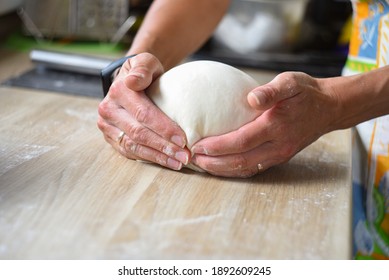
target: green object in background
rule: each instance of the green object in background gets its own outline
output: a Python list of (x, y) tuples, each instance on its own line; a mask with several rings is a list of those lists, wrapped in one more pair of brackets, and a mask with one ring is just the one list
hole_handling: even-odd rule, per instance
[(18, 32), (15, 33), (10, 35), (5, 42), (4, 47), (14, 50), (18, 51), (27, 52), (33, 49), (43, 49), (52, 51), (67, 52), (84, 54), (95, 55), (100, 55), (116, 57), (121, 57), (128, 47), (123, 44), (116, 44), (101, 42), (89, 42), (73, 41), (69, 39), (53, 40), (38, 40), (34, 38), (25, 36)]

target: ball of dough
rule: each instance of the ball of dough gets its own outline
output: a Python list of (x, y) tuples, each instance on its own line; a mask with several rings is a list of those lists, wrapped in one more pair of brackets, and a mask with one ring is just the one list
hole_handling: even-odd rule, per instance
[[(148, 88), (147, 92), (152, 101), (168, 116), (178, 124), (186, 134), (187, 138), (187, 146), (189, 149), (199, 140), (206, 137), (220, 135), (230, 132), (255, 119), (260, 113), (250, 107), (247, 101), (247, 94), (259, 84), (254, 79), (242, 71), (229, 65), (213, 61), (195, 61), (186, 63), (173, 68), (165, 73)], [(200, 171), (192, 166), (188, 167)]]

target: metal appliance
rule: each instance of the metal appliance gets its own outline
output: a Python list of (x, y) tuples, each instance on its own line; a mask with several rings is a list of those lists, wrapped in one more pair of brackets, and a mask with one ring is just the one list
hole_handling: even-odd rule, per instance
[(87, 40), (108, 41), (114, 41), (119, 35), (123, 36), (126, 31), (134, 24), (135, 19), (129, 17), (129, 0), (27, 0), (19, 11), (27, 32), (37, 38), (67, 38)]

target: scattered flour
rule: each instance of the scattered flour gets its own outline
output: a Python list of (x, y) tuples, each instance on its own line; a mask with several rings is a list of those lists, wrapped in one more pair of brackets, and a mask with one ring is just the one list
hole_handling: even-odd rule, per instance
[(4, 148), (0, 148), (0, 176), (4, 174), (8, 171), (15, 167), (20, 165), (28, 161), (38, 157), (56, 148), (55, 146), (50, 146), (30, 145), (26, 144), (18, 147), (19, 150), (17, 154), (15, 154), (11, 151)]

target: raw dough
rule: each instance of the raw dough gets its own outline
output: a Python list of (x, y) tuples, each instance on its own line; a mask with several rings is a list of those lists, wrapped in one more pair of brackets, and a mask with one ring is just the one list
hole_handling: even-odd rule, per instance
[(259, 84), (250, 76), (238, 69), (223, 63), (211, 61), (194, 61), (182, 64), (166, 72), (157, 80), (151, 85), (147, 92), (149, 96), (157, 106), (183, 129), (187, 137), (187, 145), (189, 149), (199, 140), (208, 136), (212, 136), (224, 134), (230, 132), (255, 119), (259, 114), (259, 112), (251, 108), (247, 101), (247, 94)]
[(251, 108), (247, 101), (247, 94), (259, 84), (251, 77), (242, 71), (229, 65), (213, 61), (193, 61), (178, 66), (166, 72), (156, 81), (152, 85), (148, 90), (148, 95), (159, 108), (182, 128), (187, 136), (188, 144), (188, 148), (192, 147), (194, 143), (203, 138), (209, 136), (220, 135), (232, 131), (253, 120), (259, 115), (259, 112)]

